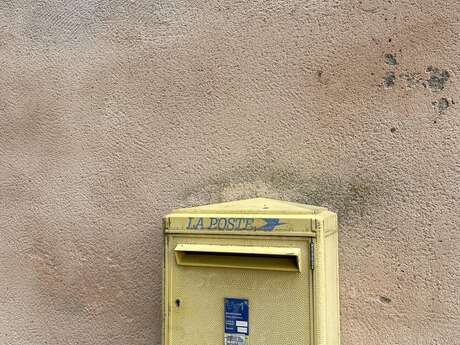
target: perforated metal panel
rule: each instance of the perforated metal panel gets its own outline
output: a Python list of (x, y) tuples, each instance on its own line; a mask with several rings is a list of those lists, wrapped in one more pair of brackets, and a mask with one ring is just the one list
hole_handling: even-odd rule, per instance
[(282, 247), (299, 248), (301, 252), (302, 272), (283, 272), (267, 270), (258, 270), (231, 268), (199, 267), (181, 266), (177, 265), (173, 249), (179, 244), (198, 243), (255, 246), (261, 243), (268, 246), (280, 245), (280, 238), (249, 238), (241, 239), (214, 236), (210, 238), (198, 238), (190, 236), (170, 236), (168, 246), (169, 280), (171, 287), (168, 300), (170, 331), (170, 345), (212, 345), (223, 344), (224, 316), (224, 297), (248, 298), (250, 306), (250, 344), (288, 345), (311, 344), (311, 272), (309, 266), (309, 240), (304, 238), (298, 239), (286, 238), (282, 239)]

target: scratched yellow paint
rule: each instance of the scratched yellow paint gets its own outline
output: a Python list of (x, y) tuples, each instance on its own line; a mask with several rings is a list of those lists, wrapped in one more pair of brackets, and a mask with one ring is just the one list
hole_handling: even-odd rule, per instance
[[(339, 314), (337, 228), (337, 215), (325, 208), (263, 198), (253, 199), (174, 210), (164, 218), (165, 241), (164, 246), (163, 345), (308, 345), (340, 345)], [(235, 299), (248, 304), (248, 320), (236, 322), (241, 315), (234, 316), (236, 321), (230, 319), (224, 307), (224, 299)], [(227, 325), (233, 322), (245, 326), (233, 328)]]

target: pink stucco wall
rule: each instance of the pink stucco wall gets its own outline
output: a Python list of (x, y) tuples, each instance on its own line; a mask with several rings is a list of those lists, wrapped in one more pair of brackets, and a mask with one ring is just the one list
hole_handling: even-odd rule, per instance
[(460, 339), (459, 210), (460, 3), (456, 0), (266, 1), (123, 1), (119, 0), (43, 1), (2, 0), (0, 10), (0, 344), (15, 345), (69, 344), (160, 345), (161, 261), (161, 216), (172, 208), (262, 196), (326, 206), (340, 214), (342, 344), (453, 345)]

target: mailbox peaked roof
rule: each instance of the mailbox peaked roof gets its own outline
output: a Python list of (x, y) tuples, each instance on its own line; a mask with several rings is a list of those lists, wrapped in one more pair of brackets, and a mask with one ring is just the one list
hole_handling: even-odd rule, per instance
[(170, 215), (179, 214), (199, 214), (203, 215), (214, 214), (241, 214), (262, 215), (267, 214), (290, 215), (308, 215), (317, 214), (327, 210), (326, 208), (298, 203), (277, 200), (265, 198), (256, 198), (251, 199), (220, 203), (188, 208), (184, 208), (173, 210)]
[(169, 233), (174, 232), (218, 231), (220, 233), (232, 234), (236, 231), (250, 232), (254, 234), (280, 233), (296, 233), (305, 236), (314, 236), (313, 232), (322, 229), (322, 223), (327, 230), (336, 231), (336, 215), (325, 208), (321, 207), (263, 198), (252, 199), (228, 202), (188, 208), (176, 209), (164, 217), (163, 222), (164, 230)]

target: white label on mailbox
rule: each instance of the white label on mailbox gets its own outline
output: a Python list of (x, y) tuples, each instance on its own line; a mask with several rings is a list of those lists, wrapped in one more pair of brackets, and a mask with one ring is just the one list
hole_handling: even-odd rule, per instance
[(244, 321), (236, 321), (236, 326), (239, 327), (246, 327), (248, 326), (248, 322)]
[(247, 345), (246, 338), (246, 336), (242, 334), (225, 334), (225, 340), (224, 344), (227, 345)]

